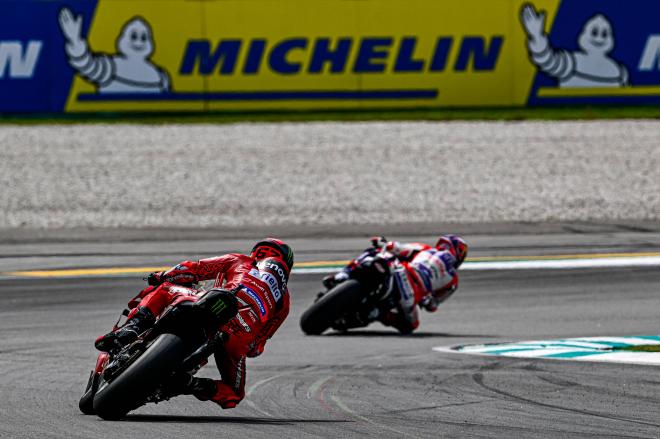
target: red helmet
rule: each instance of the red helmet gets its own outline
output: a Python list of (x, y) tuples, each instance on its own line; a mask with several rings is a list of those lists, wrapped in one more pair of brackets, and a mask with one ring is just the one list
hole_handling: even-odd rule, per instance
[(270, 257), (276, 257), (282, 259), (290, 271), (294, 264), (294, 253), (290, 246), (278, 239), (272, 238), (266, 238), (256, 243), (252, 248), (250, 256), (258, 260), (264, 259)]
[(468, 251), (468, 246), (466, 242), (460, 237), (456, 235), (445, 235), (440, 237), (435, 246), (437, 249), (450, 251), (454, 256), (456, 260), (455, 267), (457, 270), (465, 259), (467, 255)]

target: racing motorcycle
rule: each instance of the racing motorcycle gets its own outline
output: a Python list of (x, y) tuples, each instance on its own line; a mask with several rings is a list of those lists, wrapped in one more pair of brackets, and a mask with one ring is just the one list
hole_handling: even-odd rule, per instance
[(319, 335), (329, 328), (341, 331), (366, 326), (375, 319), (372, 316), (376, 309), (384, 311), (395, 308), (398, 298), (398, 291), (394, 286), (394, 281), (391, 273), (394, 268), (395, 257), (383, 250), (369, 249), (349, 264), (348, 278), (336, 284), (330, 277), (323, 281), (327, 291), (320, 292), (311, 307), (302, 314), (300, 322), (301, 329), (308, 335)]
[[(96, 415), (107, 420), (116, 420), (145, 404), (161, 402), (179, 394), (172, 386), (185, 374), (194, 375), (218, 346), (226, 340), (226, 335), (217, 329), (236, 314), (236, 304), (228, 300), (225, 290), (198, 291), (176, 286), (198, 295), (182, 295), (165, 309), (157, 318), (154, 324), (139, 335), (136, 341), (114, 351), (99, 353), (95, 367), (90, 374), (85, 391), (79, 402), (79, 408), (86, 415)], [(127, 317), (129, 310), (124, 310), (122, 314)], [(117, 321), (113, 329), (120, 328)]]

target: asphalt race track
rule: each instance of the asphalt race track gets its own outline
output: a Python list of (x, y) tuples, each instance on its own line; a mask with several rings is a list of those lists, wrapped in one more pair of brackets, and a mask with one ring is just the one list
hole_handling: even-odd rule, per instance
[[(296, 274), (291, 280), (292, 314), (268, 346), (264, 355), (248, 363), (248, 397), (235, 409), (227, 411), (187, 396), (144, 407), (118, 423), (80, 414), (77, 403), (96, 356), (92, 341), (111, 326), (127, 299), (144, 284), (139, 277), (46, 279), (2, 278), (0, 287), (0, 438), (118, 438), (247, 437), (252, 438), (295, 437), (530, 437), (659, 438), (660, 380), (657, 367), (477, 356), (434, 352), (433, 347), (459, 344), (585, 336), (659, 334), (660, 280), (657, 267), (566, 270), (465, 271), (460, 291), (434, 315), (424, 314), (420, 330), (407, 338), (376, 324), (365, 330), (314, 337), (304, 336), (298, 328), (299, 317), (318, 289), (321, 274)], [(58, 265), (25, 255), (10, 258), (16, 266)], [(349, 245), (330, 256), (348, 258), (363, 244), (353, 239)], [(200, 374), (215, 378), (217, 372), (211, 363)], [(308, 251), (301, 258), (311, 260), (329, 256)], [(545, 250), (532, 242), (525, 251), (540, 254)], [(163, 256), (149, 256), (147, 250), (140, 258), (152, 262)]]

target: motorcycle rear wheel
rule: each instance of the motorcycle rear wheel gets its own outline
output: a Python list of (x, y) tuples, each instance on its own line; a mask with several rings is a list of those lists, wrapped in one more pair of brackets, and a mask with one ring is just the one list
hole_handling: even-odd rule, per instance
[(145, 352), (117, 377), (109, 383), (101, 381), (93, 400), (93, 410), (100, 417), (106, 420), (116, 420), (125, 416), (128, 412), (137, 408), (143, 404), (145, 399), (182, 363), (188, 352), (182, 339), (172, 334), (162, 334), (149, 346)]
[(303, 314), (300, 321), (301, 330), (309, 335), (318, 335), (322, 333), (331, 326), (335, 321), (348, 312), (356, 309), (363, 297), (361, 285), (357, 280), (349, 279), (339, 284), (330, 290), (318, 300), (307, 310)]

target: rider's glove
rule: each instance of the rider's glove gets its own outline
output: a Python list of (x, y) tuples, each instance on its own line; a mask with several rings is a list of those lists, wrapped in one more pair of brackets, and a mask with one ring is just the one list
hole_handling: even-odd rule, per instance
[(145, 279), (149, 285), (153, 286), (157, 286), (163, 283), (163, 272), (154, 272), (150, 274), (145, 278)]
[(334, 275), (329, 275), (323, 278), (322, 284), (329, 290), (338, 284), (348, 279), (349, 275), (344, 270)]
[(334, 277), (334, 275), (328, 275), (323, 278), (322, 282), (325, 288), (328, 290), (334, 287), (336, 284)]

